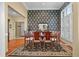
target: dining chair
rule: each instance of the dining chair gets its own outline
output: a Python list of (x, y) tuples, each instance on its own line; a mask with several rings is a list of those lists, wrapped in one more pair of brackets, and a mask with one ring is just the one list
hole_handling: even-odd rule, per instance
[(24, 49), (22, 50), (24, 50), (28, 47), (29, 43), (29, 37), (28, 32), (24, 31)]
[(61, 32), (59, 31), (57, 32), (56, 33), (57, 37), (55, 41), (59, 44), (60, 44), (60, 38)]
[(32, 46), (33, 36), (30, 32), (24, 32), (25, 36), (24, 34), (24, 49), (26, 49), (26, 48), (30, 50), (31, 50), (33, 45)]
[(61, 48), (60, 43), (60, 38), (61, 32), (59, 31), (55, 33), (55, 37), (56, 35), (55, 39), (54, 46), (57, 51), (60, 51)]
[(40, 33), (38, 32), (34, 32), (34, 41), (33, 39), (34, 46), (36, 49), (37, 50), (38, 50), (40, 42), (39, 36), (40, 38)]
[[(45, 32), (45, 49), (50, 49), (51, 43), (51, 32)], [(48, 44), (48, 45), (47, 46), (47, 44)]]

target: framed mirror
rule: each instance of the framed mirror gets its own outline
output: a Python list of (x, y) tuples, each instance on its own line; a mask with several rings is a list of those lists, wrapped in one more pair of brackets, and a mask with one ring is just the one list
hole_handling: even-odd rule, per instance
[(47, 24), (39, 24), (39, 26), (38, 24), (39, 30), (43, 31), (47, 30), (48, 26)]

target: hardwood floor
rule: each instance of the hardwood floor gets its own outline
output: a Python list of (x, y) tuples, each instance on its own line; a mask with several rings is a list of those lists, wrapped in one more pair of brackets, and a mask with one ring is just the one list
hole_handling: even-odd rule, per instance
[(24, 44), (24, 38), (17, 38), (19, 39), (14, 39), (9, 41), (8, 53), (12, 52), (13, 50), (19, 47)]

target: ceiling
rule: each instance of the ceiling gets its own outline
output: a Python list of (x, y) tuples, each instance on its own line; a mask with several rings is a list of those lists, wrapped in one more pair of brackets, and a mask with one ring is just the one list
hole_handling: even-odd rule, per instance
[(16, 17), (14, 16), (21, 16), (19, 13), (12, 9), (13, 8), (8, 7), (8, 15)]
[(65, 2), (23, 2), (22, 4), (24, 5), (27, 10), (57, 10), (61, 8), (64, 3)]
[[(27, 10), (57, 10), (61, 8), (61, 6), (65, 3), (63, 2), (22, 2), (22, 3), (25, 7)], [(11, 8), (9, 6), (8, 11), (9, 9), (8, 15), (15, 16), (13, 17), (18, 16), (22, 16), (20, 14)]]

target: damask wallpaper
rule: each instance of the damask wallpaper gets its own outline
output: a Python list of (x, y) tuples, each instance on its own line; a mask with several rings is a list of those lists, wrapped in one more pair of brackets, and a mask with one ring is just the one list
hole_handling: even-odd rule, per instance
[(48, 24), (48, 30), (53, 31), (60, 31), (61, 27), (60, 25), (61, 25), (60, 12), (60, 10), (28, 10), (28, 29), (32, 30), (33, 31), (38, 31), (39, 30), (38, 25), (41, 24)]

